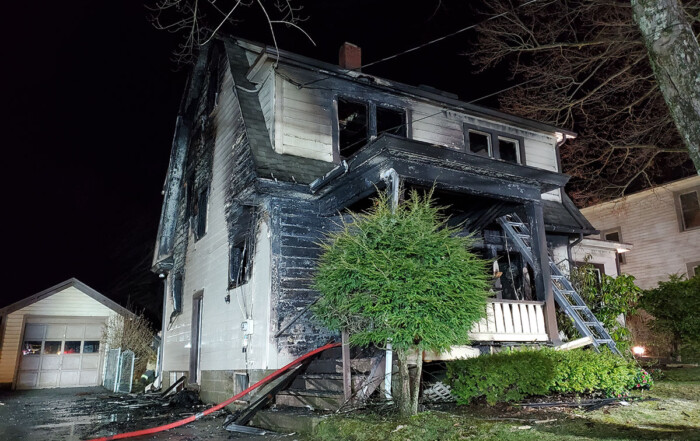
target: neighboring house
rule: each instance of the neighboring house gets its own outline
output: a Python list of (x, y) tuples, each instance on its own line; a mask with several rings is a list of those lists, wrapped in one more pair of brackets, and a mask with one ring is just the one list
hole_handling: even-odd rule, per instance
[(633, 244), (634, 248), (620, 257), (619, 264), (622, 272), (635, 276), (638, 286), (644, 289), (655, 288), (659, 281), (667, 280), (670, 274), (678, 274), (690, 277), (700, 273), (700, 176), (692, 176), (615, 200), (585, 208), (582, 212), (600, 232), (599, 238)]
[[(253, 380), (338, 336), (316, 325), (307, 309), (318, 295), (311, 287), (321, 239), (343, 220), (343, 212), (365, 210), (378, 189), (428, 189), (434, 185), (438, 203), (449, 207), (451, 222), (476, 235), (480, 254), (499, 261), (493, 301), (489, 302), (489, 319), (477, 324), (470, 336), (477, 346), (556, 341), (558, 337), (547, 251), (568, 260), (571, 244), (584, 235), (598, 233), (561, 190), (569, 178), (560, 171), (558, 147), (575, 133), (460, 101), (455, 96), (429, 88), (409, 86), (359, 72), (359, 48), (348, 44), (341, 48), (341, 67), (238, 39), (221, 39), (202, 51), (194, 67), (184, 95), (176, 125), (152, 270), (165, 278), (162, 366), (165, 387), (181, 375), (200, 385), (202, 399), (210, 401), (224, 400)], [(519, 253), (495, 220), (516, 211), (532, 231), (532, 265)]]
[(103, 346), (101, 342), (105, 325), (110, 317), (116, 316), (133, 317), (132, 313), (78, 280), (73, 278), (0, 309), (0, 387), (23, 389), (96, 386), (102, 383)]

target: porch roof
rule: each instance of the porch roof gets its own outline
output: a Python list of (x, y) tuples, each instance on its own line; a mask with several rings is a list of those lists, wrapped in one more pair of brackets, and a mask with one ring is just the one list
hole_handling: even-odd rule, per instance
[(336, 179), (331, 172), (317, 182), (316, 189), (320, 188), (321, 210), (331, 212), (345, 207), (373, 193), (376, 187), (384, 188), (380, 175), (383, 171), (393, 168), (403, 180), (411, 184), (432, 187), (453, 192), (493, 198), (504, 202), (519, 203), (541, 200), (541, 193), (563, 187), (569, 179), (567, 175), (471, 154), (415, 140), (384, 134), (361, 149), (348, 163), (347, 171)]

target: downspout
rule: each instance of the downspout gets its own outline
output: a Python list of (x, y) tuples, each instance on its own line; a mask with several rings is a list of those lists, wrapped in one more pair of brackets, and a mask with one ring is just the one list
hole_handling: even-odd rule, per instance
[[(398, 206), (399, 192), (399, 177), (397, 172), (392, 168), (384, 171), (380, 174), (380, 177), (390, 189), (391, 193), (391, 204), (392, 212), (395, 212)], [(385, 398), (388, 400), (392, 400), (391, 389), (392, 381), (393, 359), (393, 353), (391, 341), (388, 338), (386, 345), (386, 352), (385, 371), (384, 384)]]
[(160, 350), (158, 356), (158, 365), (156, 371), (157, 376), (155, 381), (160, 380), (160, 385), (162, 388), (163, 380), (163, 376), (162, 378), (163, 370), (164, 348), (165, 341), (166, 323), (166, 314), (168, 291), (168, 280), (169, 278), (167, 273), (162, 273), (158, 275), (163, 277), (164, 289), (162, 312), (161, 329)]
[(567, 246), (567, 255), (569, 267), (569, 277), (571, 274), (571, 268), (573, 264), (572, 249), (574, 247), (580, 243), (582, 242), (583, 238), (584, 238), (583, 233), (579, 233), (579, 237), (568, 245)]

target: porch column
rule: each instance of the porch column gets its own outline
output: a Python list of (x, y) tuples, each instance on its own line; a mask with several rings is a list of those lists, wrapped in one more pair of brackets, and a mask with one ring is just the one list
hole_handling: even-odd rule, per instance
[(545, 324), (548, 336), (552, 342), (556, 344), (560, 342), (558, 332), (558, 328), (556, 319), (555, 302), (552, 289), (551, 280), (551, 274), (548, 255), (542, 205), (541, 201), (536, 201), (525, 204), (525, 212), (532, 236), (531, 241), (532, 246), (533, 268), (536, 293), (537, 299), (545, 302), (544, 309)]

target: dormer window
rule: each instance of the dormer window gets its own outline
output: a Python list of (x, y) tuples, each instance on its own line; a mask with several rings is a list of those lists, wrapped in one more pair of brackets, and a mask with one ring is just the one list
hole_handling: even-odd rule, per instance
[(348, 158), (355, 154), (362, 147), (369, 142), (370, 137), (385, 134), (406, 137), (408, 132), (407, 125), (407, 114), (405, 110), (385, 106), (372, 101), (367, 102), (338, 97), (337, 101), (338, 123), (338, 145), (340, 158)]
[(517, 164), (524, 164), (524, 141), (522, 137), (514, 136), (508, 134), (473, 126), (469, 124), (465, 124), (465, 147), (467, 152), (480, 156), (489, 157)]
[(406, 114), (405, 110), (397, 110), (385, 107), (377, 106), (376, 109), (376, 128), (377, 136), (386, 133), (402, 137), (406, 137), (407, 130), (406, 129)]
[(505, 161), (515, 163), (520, 163), (519, 141), (498, 136), (498, 139), (500, 158)]
[(490, 157), (492, 156), (491, 139), (491, 134), (469, 129), (468, 132), (468, 143), (470, 152), (481, 156)]
[(367, 142), (369, 134), (368, 104), (351, 101), (342, 98), (338, 98), (338, 112), (339, 134), (338, 143), (341, 157), (346, 158), (351, 156)]

